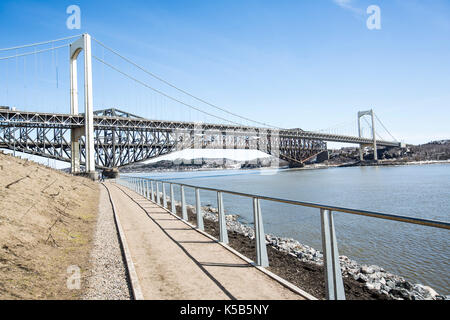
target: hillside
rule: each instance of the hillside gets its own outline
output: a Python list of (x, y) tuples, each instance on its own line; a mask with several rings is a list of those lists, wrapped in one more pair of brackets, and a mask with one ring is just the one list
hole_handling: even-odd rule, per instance
[(73, 275), (67, 267), (75, 265), (81, 269), (81, 278), (84, 282), (83, 273), (88, 267), (93, 231), (97, 215), (99, 190), (97, 184), (85, 178), (72, 176), (35, 163), (0, 153), (0, 299), (78, 299), (81, 295), (83, 290), (69, 290), (66, 285), (69, 276)]
[[(380, 149), (378, 151), (378, 157), (381, 162), (385, 161), (387, 163), (395, 162), (399, 164), (408, 162), (419, 161), (439, 161), (450, 160), (450, 139), (430, 142), (422, 145), (417, 145), (409, 146), (404, 149), (400, 148)], [(330, 159), (325, 163), (332, 164), (338, 164), (355, 162), (359, 161), (359, 149), (354, 147), (352, 148), (343, 148), (339, 150), (332, 150), (330, 153)], [(369, 153), (364, 156), (364, 160), (372, 160), (374, 155)]]

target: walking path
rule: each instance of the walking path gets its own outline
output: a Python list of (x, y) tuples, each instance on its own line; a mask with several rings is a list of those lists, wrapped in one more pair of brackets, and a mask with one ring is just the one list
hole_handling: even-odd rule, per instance
[(104, 183), (108, 189), (117, 214), (134, 267), (136, 273), (143, 299), (152, 299), (199, 300), (206, 299), (246, 299), (250, 300), (259, 299), (292, 299), (305, 299), (287, 288), (243, 260), (219, 244), (194, 229), (155, 204), (127, 188), (113, 183)]

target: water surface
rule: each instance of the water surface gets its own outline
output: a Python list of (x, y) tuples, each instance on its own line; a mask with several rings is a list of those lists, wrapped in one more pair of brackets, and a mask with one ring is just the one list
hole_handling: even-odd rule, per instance
[[(368, 167), (336, 168), (317, 170), (286, 170), (278, 171), (256, 170), (239, 170), (151, 173), (138, 175), (195, 185), (316, 203), (351, 208), (444, 221), (450, 221), (450, 164), (436, 164), (419, 166)], [(360, 263), (380, 265), (390, 272), (398, 274), (415, 283), (420, 283), (431, 286), (441, 294), (450, 294), (449, 285), (449, 251), (450, 238), (449, 231), (434, 228), (353, 215), (344, 213), (335, 213), (335, 220), (340, 255), (346, 255)], [(296, 239), (300, 242), (321, 250), (320, 214), (318, 209), (300, 207), (266, 201), (261, 202), (265, 232)], [(239, 214), (242, 222), (252, 224), (252, 199), (224, 194), (224, 206), (227, 214)], [(210, 204), (216, 206), (216, 195), (212, 192), (201, 191), (202, 205)], [(186, 198), (189, 204), (194, 204), (194, 191), (186, 189)], [(179, 200), (179, 189), (175, 187), (176, 199)]]

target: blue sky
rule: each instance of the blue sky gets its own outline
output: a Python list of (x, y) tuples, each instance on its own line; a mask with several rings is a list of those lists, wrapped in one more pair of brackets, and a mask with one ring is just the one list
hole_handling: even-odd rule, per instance
[[(394, 136), (409, 143), (421, 143), (437, 139), (450, 139), (450, 2), (446, 0), (391, 0), (387, 1), (375, 0), (220, 1), (15, 1), (2, 0), (0, 4), (0, 48), (59, 38), (86, 32), (170, 82), (213, 103), (250, 118), (282, 127), (300, 127), (307, 130), (323, 129), (346, 123), (356, 124), (356, 111), (373, 108)], [(112, 104), (149, 117), (170, 117), (177, 112), (195, 121), (193, 112), (186, 116), (185, 107), (178, 106), (121, 77), (96, 61), (94, 65), (94, 104), (100, 107)], [(21, 83), (20, 77), (5, 76), (5, 67), (0, 61), (0, 104), (53, 105), (53, 109), (68, 113), (68, 63), (64, 51), (58, 57), (57, 70), (57, 91), (54, 87), (55, 76), (53, 71), (47, 72), (44, 64), (36, 67), (36, 57), (25, 61), (27, 73), (34, 68), (47, 75), (53, 82), (46, 87), (42, 81), (37, 99), (33, 94), (33, 83)], [(101, 47), (95, 45), (93, 53), (144, 81), (179, 98), (183, 96), (134, 70), (112, 55), (106, 56)], [(67, 30), (66, 25), (66, 9), (71, 3), (81, 7), (81, 30)], [(381, 30), (368, 30), (366, 8), (373, 3), (381, 8)], [(209, 112), (216, 111), (187, 97), (187, 101)], [(20, 68), (12, 62), (8, 66), (8, 73), (21, 73)], [(10, 79), (8, 97), (5, 92), (6, 78)], [(24, 95), (18, 87), (28, 90)], [(18, 83), (15, 91), (13, 81)]]

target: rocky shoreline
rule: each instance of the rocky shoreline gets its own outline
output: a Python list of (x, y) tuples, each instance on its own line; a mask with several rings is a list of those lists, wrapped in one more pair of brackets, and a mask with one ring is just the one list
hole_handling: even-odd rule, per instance
[[(420, 284), (414, 284), (406, 280), (402, 277), (391, 273), (379, 266), (373, 265), (361, 265), (346, 256), (339, 256), (343, 279), (350, 278), (360, 283), (368, 290), (373, 291), (380, 295), (384, 296), (388, 299), (399, 300), (448, 300), (450, 297), (438, 294), (435, 290), (428, 286)], [(287, 254), (293, 258), (302, 262), (318, 266), (323, 266), (323, 253), (311, 247), (300, 243), (296, 239), (280, 237), (270, 234), (266, 234), (266, 244), (270, 247), (276, 250)], [(238, 215), (226, 215), (226, 220), (227, 230), (241, 235), (253, 241), (255, 237), (253, 228), (238, 221)], [(216, 223), (218, 222), (217, 209), (210, 206), (202, 207), (204, 219)], [(193, 206), (188, 205), (188, 210), (192, 212), (195, 211)]]

